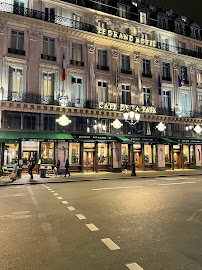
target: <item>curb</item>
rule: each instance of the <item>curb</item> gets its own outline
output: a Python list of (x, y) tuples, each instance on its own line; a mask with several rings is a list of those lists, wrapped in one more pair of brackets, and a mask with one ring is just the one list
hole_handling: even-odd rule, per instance
[(171, 175), (167, 175), (149, 176), (137, 176), (131, 177), (133, 176), (128, 177), (110, 178), (89, 179), (85, 179), (75, 180), (73, 179), (61, 181), (60, 182), (56, 181), (50, 181), (38, 182), (34, 180), (33, 182), (17, 183), (15, 182), (9, 183), (10, 182), (6, 183), (0, 184), (0, 186), (11, 186), (28, 185), (32, 185), (45, 184), (49, 184), (54, 183), (52, 184), (69, 183), (81, 182), (98, 181), (105, 181), (122, 180), (129, 180), (152, 178), (164, 178), (168, 177), (191, 176), (201, 176), (202, 174), (202, 173), (198, 174), (185, 174)]

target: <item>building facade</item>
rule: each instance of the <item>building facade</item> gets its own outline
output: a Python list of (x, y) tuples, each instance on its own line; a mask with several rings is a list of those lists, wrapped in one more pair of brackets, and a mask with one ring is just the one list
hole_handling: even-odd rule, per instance
[[(164, 11), (151, 6), (145, 6), (137, 1), (112, 1), (108, 0), (94, 1), (87, 0), (55, 1), (27, 1), (11, 0), (0, 3), (0, 130), (1, 166), (11, 166), (16, 159), (26, 172), (27, 162), (31, 157), (41, 161), (41, 166), (53, 166), (59, 158), (63, 168), (67, 157), (69, 158), (71, 171), (109, 171), (120, 172), (125, 165), (130, 169), (132, 151), (134, 151), (136, 168), (140, 170), (158, 170), (188, 168), (202, 168), (201, 149), (202, 140), (200, 127), (202, 120), (202, 53), (201, 28), (196, 24), (192, 23), (185, 17), (176, 15), (171, 11)], [(131, 110), (141, 113), (140, 122), (135, 125), (133, 131), (128, 123), (124, 121), (123, 112)], [(68, 126), (61, 126), (56, 120), (64, 114), (72, 121)], [(113, 122), (117, 119), (123, 124), (119, 129), (113, 128)], [(167, 128), (161, 132), (157, 127), (161, 121)], [(134, 142), (130, 139), (134, 131)], [(65, 79), (62, 72), (65, 67)]]

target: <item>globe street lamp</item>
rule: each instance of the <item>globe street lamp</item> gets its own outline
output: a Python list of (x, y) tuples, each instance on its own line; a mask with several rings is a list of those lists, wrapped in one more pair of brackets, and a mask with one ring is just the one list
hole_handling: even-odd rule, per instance
[(129, 111), (131, 112), (127, 112), (123, 113), (124, 118), (126, 122), (130, 124), (130, 126), (132, 129), (132, 163), (131, 172), (131, 176), (136, 176), (135, 160), (134, 155), (133, 143), (134, 133), (134, 126), (138, 123), (140, 119), (140, 114), (138, 113), (133, 112), (135, 111)]

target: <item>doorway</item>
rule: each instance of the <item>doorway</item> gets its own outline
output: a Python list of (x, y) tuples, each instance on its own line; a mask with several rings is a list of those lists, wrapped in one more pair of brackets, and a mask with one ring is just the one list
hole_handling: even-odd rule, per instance
[(181, 153), (179, 152), (174, 152), (174, 168), (176, 169), (180, 169), (181, 167)]
[(91, 171), (95, 171), (95, 151), (84, 151), (84, 170), (88, 172)]

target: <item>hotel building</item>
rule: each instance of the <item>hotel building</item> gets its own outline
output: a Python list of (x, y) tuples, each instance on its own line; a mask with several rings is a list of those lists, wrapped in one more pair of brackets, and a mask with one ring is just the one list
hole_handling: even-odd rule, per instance
[[(41, 166), (53, 166), (59, 158), (63, 169), (67, 157), (69, 157), (71, 171), (83, 172), (88, 171), (109, 171), (120, 172), (125, 163), (130, 170), (132, 150), (134, 153), (137, 170), (160, 170), (202, 167), (201, 154), (202, 139), (200, 134), (202, 121), (202, 44), (200, 27), (183, 16), (179, 16), (170, 11), (165, 11), (155, 7), (142, 5), (139, 1), (87, 0), (54, 1), (48, 0), (8, 0), (0, 3), (0, 141), (0, 165), (11, 166), (16, 158), (26, 172), (27, 162), (32, 156), (36, 161), (41, 160)], [(133, 128), (123, 119), (123, 113), (130, 110), (141, 113), (140, 120)], [(72, 121), (66, 126), (60, 125), (57, 121), (63, 114)], [(120, 128), (116, 129), (113, 124), (117, 118), (121, 123)], [(65, 66), (66, 76), (62, 81), (62, 62)], [(162, 132), (156, 127), (161, 123), (167, 128)], [(134, 131), (134, 141), (130, 138)]]

